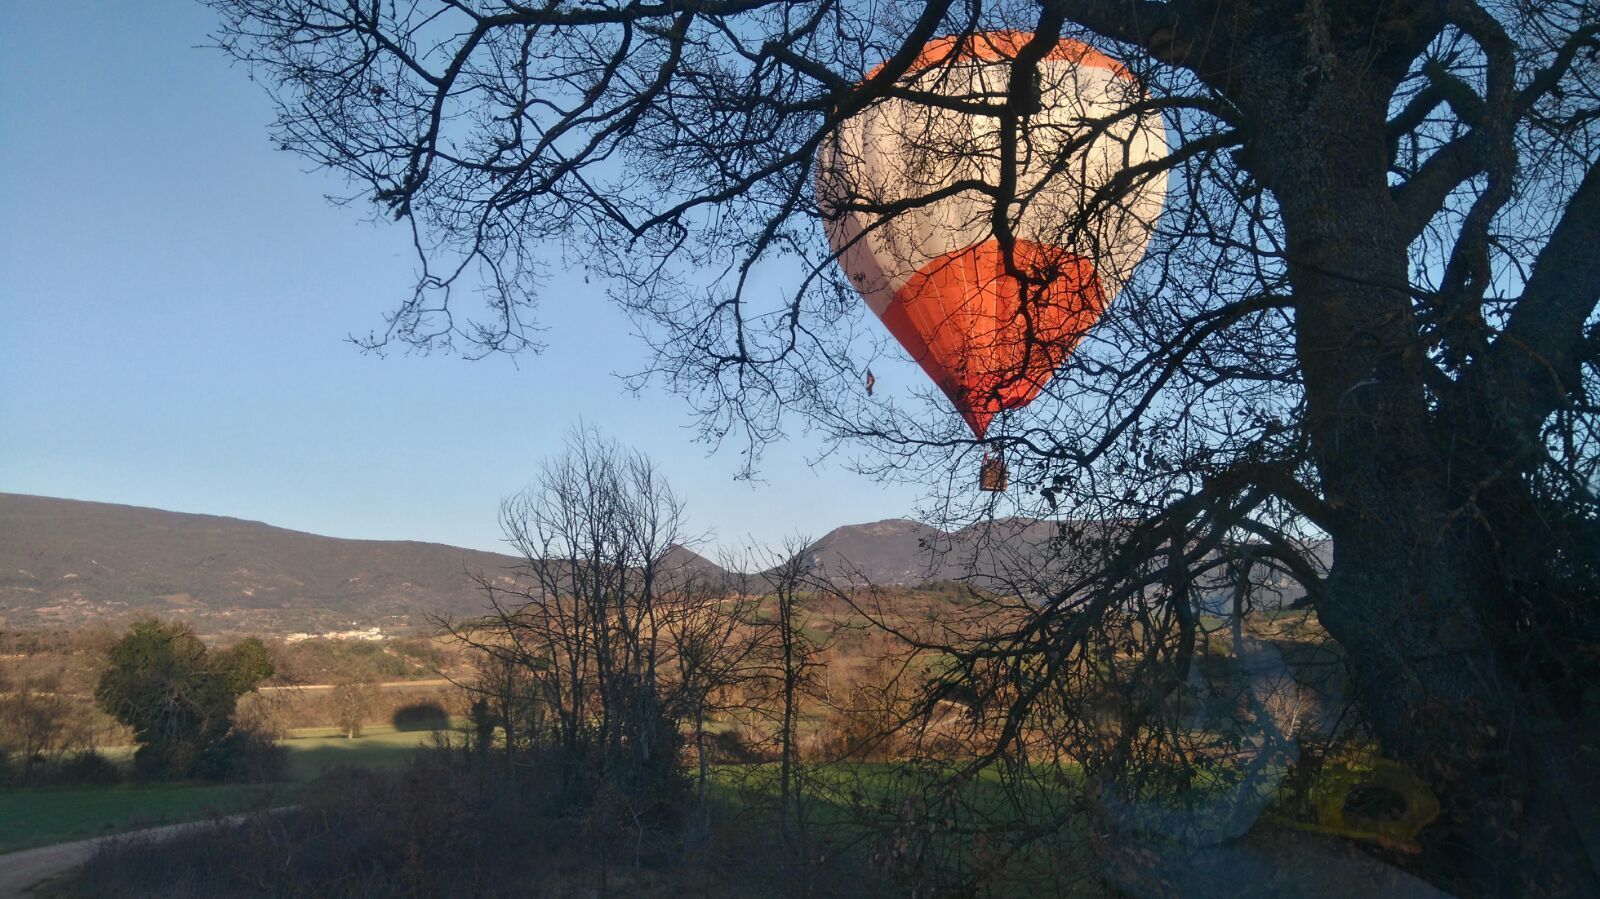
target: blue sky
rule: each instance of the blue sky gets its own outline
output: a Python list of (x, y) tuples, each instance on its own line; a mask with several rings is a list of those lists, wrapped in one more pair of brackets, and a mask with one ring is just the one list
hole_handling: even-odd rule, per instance
[(909, 514), (920, 494), (913, 488), (880, 486), (835, 464), (811, 467), (821, 445), (800, 436), (769, 450), (757, 485), (733, 480), (740, 461), (733, 447), (712, 455), (693, 439), (687, 406), (661, 391), (634, 398), (613, 375), (641, 367), (646, 351), (594, 284), (551, 282), (542, 312), (546, 354), (471, 362), (450, 356), (364, 356), (343, 338), (381, 326), (382, 315), (409, 289), (414, 265), (403, 227), (367, 221), (365, 209), (332, 207), (323, 196), (344, 191), (342, 182), (271, 146), (267, 128), (273, 115), (263, 91), (216, 51), (200, 49), (215, 21), (209, 8), (182, 0), (78, 2), (11, 0), (0, 7), (0, 453), (0, 490), (238, 516), (328, 535), (378, 539), (419, 539), (496, 549), (499, 499), (523, 486), (579, 418), (652, 454), (688, 503), (693, 524), (727, 545), (822, 533), (837, 525)]

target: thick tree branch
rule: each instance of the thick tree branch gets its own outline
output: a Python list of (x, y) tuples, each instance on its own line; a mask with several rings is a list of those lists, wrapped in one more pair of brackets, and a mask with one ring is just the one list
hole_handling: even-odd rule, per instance
[(1536, 258), (1525, 289), (1506, 326), (1494, 344), (1479, 371), (1471, 372), (1468, 395), (1478, 408), (1489, 410), (1502, 421), (1510, 438), (1532, 444), (1546, 417), (1568, 400), (1580, 384), (1580, 369), (1588, 343), (1583, 327), (1600, 302), (1600, 190), (1600, 163), (1592, 163), (1565, 209), (1551, 237)]

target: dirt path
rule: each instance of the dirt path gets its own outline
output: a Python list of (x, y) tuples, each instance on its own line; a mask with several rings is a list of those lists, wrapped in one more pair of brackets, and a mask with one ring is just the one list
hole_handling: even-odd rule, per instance
[(100, 842), (106, 838), (98, 838), (69, 843), (59, 844), (0, 855), (0, 897), (17, 897), (30, 895), (31, 888), (48, 879), (71, 870), (86, 861)]
[[(452, 685), (451, 679), (435, 679), (381, 682), (366, 684), (367, 687), (385, 690), (394, 690), (410, 688), (421, 688), (444, 687)], [(258, 692), (299, 691), (312, 692), (333, 690), (338, 684), (306, 684), (302, 685), (268, 686), (257, 688)]]
[[(188, 830), (211, 825), (214, 821), (209, 819), (168, 825), (0, 854), (0, 899), (31, 896), (33, 889), (47, 880), (63, 875), (86, 862), (100, 845), (108, 841), (127, 838), (162, 839)], [(240, 814), (221, 819), (227, 822), (237, 822), (247, 816)]]

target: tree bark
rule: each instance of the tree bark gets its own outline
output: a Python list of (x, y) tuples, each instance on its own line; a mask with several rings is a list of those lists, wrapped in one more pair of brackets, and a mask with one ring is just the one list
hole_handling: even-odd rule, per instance
[(1254, 74), (1261, 91), (1245, 97), (1263, 134), (1252, 160), (1280, 203), (1287, 241), (1310, 435), (1324, 496), (1333, 510), (1334, 560), (1316, 610), (1330, 633), (1345, 648), (1356, 694), (1383, 746), (1433, 781), (1446, 810), (1440, 848), (1464, 888), (1487, 895), (1600, 895), (1600, 884), (1586, 849), (1565, 751), (1527, 725), (1542, 716), (1499, 657), (1483, 611), (1495, 606), (1497, 585), (1483, 575), (1483, 528), (1463, 490), (1462, 473), (1494, 469), (1495, 461), (1476, 458), (1492, 441), (1440, 446), (1425, 384), (1426, 359), (1408, 291), (1407, 241), (1389, 191), (1383, 132), (1389, 85), (1373, 84), (1358, 71), (1319, 71), (1302, 90), (1285, 90), (1292, 78), (1274, 84), (1265, 66)]

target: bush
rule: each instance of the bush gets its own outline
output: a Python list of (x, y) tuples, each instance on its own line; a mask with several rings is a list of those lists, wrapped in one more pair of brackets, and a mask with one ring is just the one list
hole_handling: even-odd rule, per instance
[(20, 760), (0, 753), (0, 786), (16, 787), (25, 786), (105, 786), (121, 783), (124, 779), (124, 769), (93, 749), (53, 756), (36, 755), (30, 759)]
[(52, 782), (62, 785), (106, 786), (121, 783), (124, 777), (123, 769), (96, 750), (87, 750), (67, 757), (56, 766)]
[(229, 781), (257, 784), (279, 782), (288, 779), (289, 762), (287, 749), (278, 743), (272, 734), (250, 729), (237, 729), (229, 736), (225, 759), (225, 765), (218, 779)]
[(896, 722), (883, 711), (863, 702), (857, 701), (845, 708), (831, 710), (816, 738), (822, 759), (829, 761), (887, 761), (901, 756), (905, 752), (904, 739), (897, 731)]
[(714, 765), (737, 764), (749, 764), (775, 760), (775, 754), (759, 746), (750, 745), (738, 732), (729, 730), (706, 734), (706, 754), (708, 762)]
[(440, 704), (433, 702), (418, 702), (397, 709), (393, 715), (393, 725), (397, 731), (435, 731), (449, 728), (449, 715)]

